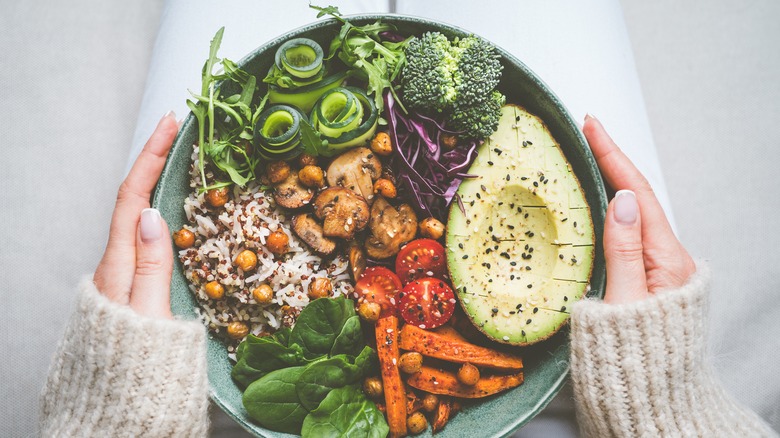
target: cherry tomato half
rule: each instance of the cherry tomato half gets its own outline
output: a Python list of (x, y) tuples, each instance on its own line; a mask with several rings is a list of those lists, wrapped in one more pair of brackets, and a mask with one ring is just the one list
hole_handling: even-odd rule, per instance
[(366, 268), (364, 272), (358, 280), (355, 286), (355, 292), (357, 295), (358, 304), (364, 301), (374, 302), (380, 305), (382, 316), (393, 313), (397, 304), (397, 295), (403, 287), (398, 277), (387, 268), (376, 266)]
[(456, 301), (453, 291), (445, 281), (434, 278), (427, 277), (407, 283), (399, 297), (399, 312), (406, 323), (418, 326), (423, 329), (430, 329), (438, 327), (446, 323), (452, 316), (456, 306)]
[(443, 278), (447, 278), (447, 267), (444, 247), (437, 241), (430, 239), (417, 239), (410, 242), (401, 249), (396, 259), (396, 272), (404, 285), (414, 280), (428, 277)]

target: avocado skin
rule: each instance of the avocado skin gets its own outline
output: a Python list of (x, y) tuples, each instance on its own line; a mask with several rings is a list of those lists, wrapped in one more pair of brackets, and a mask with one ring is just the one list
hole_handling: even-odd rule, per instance
[(502, 114), (497, 131), (479, 147), (477, 157), (468, 172), (479, 177), (465, 180), (457, 190), (466, 211), (465, 216), (456, 202), (450, 208), (446, 241), (448, 265), (454, 288), (464, 311), (476, 328), (493, 340), (505, 344), (525, 346), (545, 340), (557, 332), (568, 321), (570, 307), (587, 292), (593, 264), (595, 235), (590, 211), (581, 186), (565, 158), (558, 144), (540, 119), (516, 104), (502, 107)]

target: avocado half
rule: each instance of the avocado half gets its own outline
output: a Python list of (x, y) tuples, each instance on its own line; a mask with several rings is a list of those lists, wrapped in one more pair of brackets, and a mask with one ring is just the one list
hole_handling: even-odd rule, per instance
[(453, 202), (449, 212), (446, 240), (448, 266), (452, 282), (464, 311), (479, 330), (497, 342), (514, 345), (529, 345), (549, 338), (567, 322), (571, 305), (588, 291), (594, 256), (594, 230), (590, 211), (580, 184), (557, 143), (543, 122), (520, 106), (507, 105), (503, 107), (497, 131), (478, 148), (478, 156), (467, 173), (478, 176), (464, 180), (457, 192), (465, 209), (465, 216), (457, 202)]

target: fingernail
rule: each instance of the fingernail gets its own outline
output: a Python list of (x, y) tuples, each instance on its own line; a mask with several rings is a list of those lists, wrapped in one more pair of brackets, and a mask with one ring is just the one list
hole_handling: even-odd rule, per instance
[(632, 225), (636, 222), (638, 214), (638, 206), (634, 192), (629, 190), (620, 190), (615, 194), (614, 217), (617, 222), (624, 225)]
[(141, 212), (140, 229), (140, 234), (141, 238), (144, 243), (150, 243), (156, 241), (160, 238), (162, 233), (161, 222), (161, 215), (157, 209), (147, 208)]
[(585, 121), (587, 121), (593, 119), (593, 120), (597, 120), (596, 117), (589, 113), (586, 113), (585, 118), (584, 117)]
[(176, 118), (176, 114), (175, 113), (173, 110), (169, 110), (163, 117), (164, 120), (164, 118), (173, 117), (174, 119)]

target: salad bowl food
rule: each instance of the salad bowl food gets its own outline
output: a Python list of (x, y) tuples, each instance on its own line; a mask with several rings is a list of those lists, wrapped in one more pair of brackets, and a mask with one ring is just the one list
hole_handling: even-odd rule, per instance
[[(516, 104), (542, 120), (557, 143), (580, 186), (592, 218), (593, 228), (592, 266), (588, 268), (589, 278), (588, 296), (601, 296), (604, 290), (605, 272), (601, 243), (607, 200), (600, 174), (584, 138), (562, 103), (544, 83), (518, 59), (500, 48), (496, 48), (503, 70), (498, 90), (506, 96), (507, 103)], [(548, 404), (566, 381), (568, 370), (568, 334), (565, 329), (555, 332), (550, 338), (519, 349), (523, 362), (523, 384), (503, 392), (465, 405), (436, 436), (507, 436), (528, 422)], [(191, 113), (184, 121), (154, 195), (153, 204), (166, 219), (171, 230), (177, 230), (189, 222), (182, 203), (192, 193), (191, 174), (193, 167), (193, 145), (199, 142), (198, 119)], [(211, 335), (208, 342), (208, 373), (213, 401), (253, 435), (274, 437), (295, 436), (263, 428), (251, 419), (242, 401), (242, 391), (231, 376), (235, 362), (236, 349), (228, 350), (222, 337)], [(306, 38), (316, 41), (326, 49), (342, 27), (342, 22), (329, 18), (289, 32), (259, 47), (236, 64), (242, 69), (256, 77), (259, 84), (276, 62), (275, 55), (280, 46), (295, 38)], [(362, 15), (345, 17), (354, 25), (366, 25), (378, 20), (395, 25), (400, 36), (419, 35), (427, 31), (438, 31), (450, 38), (470, 36), (467, 30), (419, 18), (395, 15)], [(178, 259), (171, 286), (172, 311), (178, 316), (191, 319), (200, 317), (197, 300), (191, 291), (186, 273), (188, 268)], [(528, 335), (524, 332), (517, 342), (505, 342), (522, 346)], [(489, 241), (490, 237), (477, 234), (470, 238)], [(564, 305), (558, 312), (565, 315), (567, 311)], [(479, 192), (478, 184), (470, 190)], [(461, 257), (457, 254), (452, 259)]]

